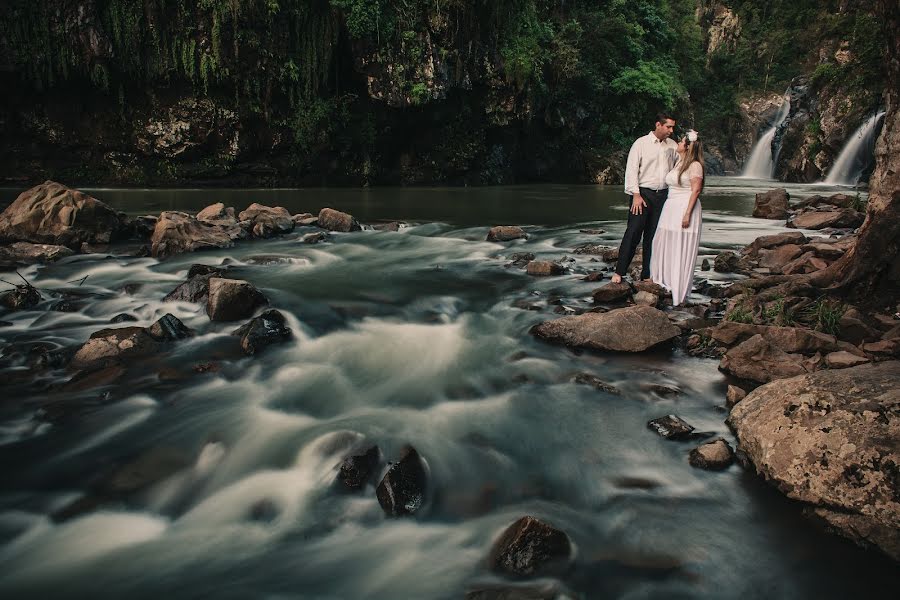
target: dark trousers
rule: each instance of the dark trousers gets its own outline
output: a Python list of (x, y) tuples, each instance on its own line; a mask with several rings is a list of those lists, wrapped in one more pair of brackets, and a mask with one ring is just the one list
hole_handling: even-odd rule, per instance
[[(646, 279), (650, 277), (650, 263), (653, 239), (657, 228), (662, 209), (668, 194), (668, 189), (657, 191), (641, 187), (639, 191), (646, 204), (642, 214), (636, 215), (629, 211), (626, 231), (620, 246), (616, 270), (619, 275), (626, 275), (628, 267), (634, 256), (637, 248), (643, 236), (643, 255), (641, 275), (641, 279)], [(629, 197), (629, 208), (631, 205), (634, 197)]]

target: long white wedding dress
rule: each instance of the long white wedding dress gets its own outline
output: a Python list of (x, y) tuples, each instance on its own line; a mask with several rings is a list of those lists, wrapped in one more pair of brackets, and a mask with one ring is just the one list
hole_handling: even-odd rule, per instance
[(679, 164), (667, 174), (665, 180), (668, 186), (669, 192), (661, 213), (653, 244), (650, 268), (652, 280), (661, 285), (671, 292), (674, 306), (681, 304), (692, 288), (696, 262), (699, 247), (702, 215), (700, 201), (696, 202), (691, 214), (690, 225), (686, 228), (682, 228), (682, 219), (691, 198), (691, 179), (703, 179), (703, 169), (699, 162), (694, 161), (682, 175), (680, 184), (678, 178)]

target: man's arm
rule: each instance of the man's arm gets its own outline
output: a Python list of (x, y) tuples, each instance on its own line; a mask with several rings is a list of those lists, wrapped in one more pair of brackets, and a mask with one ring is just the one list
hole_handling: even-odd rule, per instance
[(629, 153), (626, 165), (625, 184), (625, 192), (633, 197), (630, 213), (637, 215), (642, 214), (643, 208), (647, 205), (640, 194), (639, 187), (639, 171), (642, 157), (641, 152), (641, 137), (633, 143)]

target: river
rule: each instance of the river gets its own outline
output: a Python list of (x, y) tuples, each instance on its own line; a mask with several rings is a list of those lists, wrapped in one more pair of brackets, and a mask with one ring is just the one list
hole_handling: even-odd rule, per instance
[[(398, 232), (372, 231), (334, 235), (316, 246), (298, 242), (304, 229), (278, 239), (240, 243), (231, 249), (156, 259), (81, 255), (20, 272), (42, 290), (72, 289), (82, 300), (76, 311), (29, 310), (1, 315), (3, 401), (0, 405), (0, 593), (5, 597), (408, 599), (461, 598), (469, 588), (498, 581), (484, 566), (494, 538), (521, 515), (535, 515), (568, 533), (577, 549), (573, 566), (559, 581), (572, 598), (877, 598), (900, 586), (895, 565), (826, 534), (803, 518), (799, 507), (738, 466), (716, 473), (693, 469), (686, 460), (695, 443), (665, 441), (646, 428), (647, 420), (675, 412), (699, 429), (735, 442), (724, 421), (725, 380), (714, 360), (691, 358), (675, 349), (634, 356), (574, 352), (538, 341), (527, 332), (561, 305), (588, 309), (595, 284), (582, 281), (584, 274), (605, 265), (570, 251), (583, 242), (617, 245), (624, 229), (626, 199), (618, 187), (544, 185), (485, 188), (253, 190), (84, 190), (129, 214), (156, 214), (165, 209), (197, 210), (219, 200), (240, 210), (254, 202), (314, 213), (326, 205), (352, 213), (364, 223), (398, 219), (408, 224)], [(169, 311), (199, 334), (125, 379), (97, 387), (63, 384), (71, 376), (59, 365), (31, 374), (26, 349), (38, 342), (53, 350), (76, 347), (123, 311), (147, 326)], [(287, 316), (295, 338), (254, 358), (235, 353), (234, 324), (211, 323), (200, 305), (161, 302), (197, 262), (228, 265), (233, 276), (251, 281)], [(332, 486), (340, 459), (363, 443), (377, 443), (387, 461), (411, 443), (428, 463), (427, 507), (413, 518), (385, 518), (371, 484), (359, 495), (339, 492)], [(783, 223), (750, 218), (754, 192), (771, 189), (773, 182), (711, 177), (701, 200), (704, 212), (701, 259), (782, 230)], [(103, 496), (104, 474), (149, 452), (153, 458), (132, 469), (137, 479), (163, 464), (184, 465), (150, 487)], [(568, 261), (568, 275), (536, 279), (507, 264), (514, 251)], [(490, 225), (524, 225), (530, 238), (501, 245), (483, 241)], [(618, 396), (573, 382), (575, 373), (592, 373), (622, 391)], [(84, 497), (101, 497), (67, 520), (50, 517)], [(832, 188), (787, 185), (792, 196), (830, 192)], [(0, 189), (0, 206), (11, 202), (19, 191)], [(218, 368), (195, 374), (193, 366), (213, 361)]]

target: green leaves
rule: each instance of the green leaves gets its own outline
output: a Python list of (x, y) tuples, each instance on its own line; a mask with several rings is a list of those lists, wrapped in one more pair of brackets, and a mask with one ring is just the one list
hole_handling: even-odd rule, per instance
[(635, 99), (649, 98), (662, 104), (664, 108), (669, 109), (673, 108), (677, 101), (685, 97), (686, 91), (678, 79), (679, 71), (676, 65), (671, 60), (662, 59), (653, 61), (639, 61), (636, 68), (626, 67), (620, 73), (611, 83), (611, 89), (621, 96), (638, 97)]

